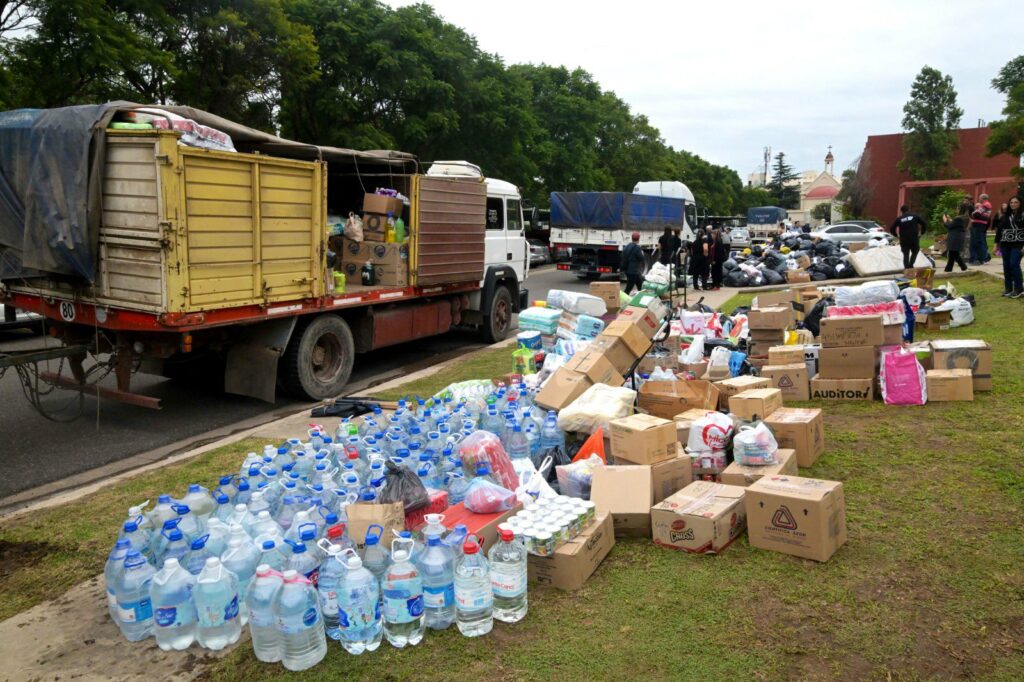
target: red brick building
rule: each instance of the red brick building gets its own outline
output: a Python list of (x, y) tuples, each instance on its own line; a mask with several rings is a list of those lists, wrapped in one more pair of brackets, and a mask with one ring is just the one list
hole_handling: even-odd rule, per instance
[[(908, 173), (897, 170), (897, 165), (903, 157), (903, 134), (869, 135), (862, 155), (858, 173), (866, 173), (869, 196), (866, 214), (887, 226), (898, 214), (899, 184), (912, 180)], [(960, 179), (1007, 177), (1020, 161), (1011, 155), (1005, 154), (989, 158), (985, 153), (985, 146), (991, 130), (987, 127), (959, 130), (959, 148), (953, 154), (952, 167), (958, 170)], [(996, 208), (1016, 191), (1016, 183), (988, 184), (986, 190)], [(914, 190), (908, 190), (907, 202), (914, 206)], [(965, 192), (973, 193), (974, 187), (964, 187)]]

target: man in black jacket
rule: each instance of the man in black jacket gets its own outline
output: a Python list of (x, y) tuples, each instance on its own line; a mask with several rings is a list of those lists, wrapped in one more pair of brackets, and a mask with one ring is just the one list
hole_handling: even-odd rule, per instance
[(920, 237), (927, 228), (927, 223), (917, 214), (911, 213), (908, 204), (900, 207), (901, 215), (892, 223), (891, 232), (899, 237), (900, 245), (903, 254), (904, 268), (912, 268), (920, 250)]
[(623, 248), (621, 255), (621, 269), (626, 275), (626, 293), (631, 295), (635, 287), (636, 291), (642, 288), (646, 259), (638, 243), (640, 238), (639, 232), (633, 232), (631, 236), (632, 241)]

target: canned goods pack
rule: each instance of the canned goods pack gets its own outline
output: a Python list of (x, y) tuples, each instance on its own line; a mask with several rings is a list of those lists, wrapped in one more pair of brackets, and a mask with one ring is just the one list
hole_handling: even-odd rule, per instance
[(542, 498), (528, 505), (515, 515), (509, 518), (506, 524), (523, 543), (529, 553), (539, 556), (551, 556), (560, 545), (573, 539), (589, 526), (596, 516), (596, 506), (591, 502), (566, 496), (558, 496), (553, 498)]

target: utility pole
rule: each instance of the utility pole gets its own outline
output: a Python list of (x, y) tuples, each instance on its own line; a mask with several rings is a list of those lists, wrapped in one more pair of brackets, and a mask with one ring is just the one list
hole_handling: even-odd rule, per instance
[(770, 146), (765, 146), (763, 150), (764, 169), (762, 179), (762, 187), (767, 187), (768, 167), (771, 156), (771, 150)]

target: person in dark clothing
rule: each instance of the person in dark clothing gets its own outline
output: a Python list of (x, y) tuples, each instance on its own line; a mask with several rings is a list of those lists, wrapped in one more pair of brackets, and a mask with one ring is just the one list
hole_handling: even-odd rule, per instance
[(641, 290), (644, 277), (644, 269), (646, 265), (646, 259), (643, 252), (638, 243), (640, 238), (639, 232), (633, 232), (631, 236), (632, 241), (623, 248), (621, 256), (621, 268), (626, 275), (626, 294), (632, 294), (634, 289)]
[(693, 278), (693, 283), (694, 289), (699, 290), (709, 288), (707, 283), (708, 277), (710, 248), (707, 237), (703, 228), (699, 228), (692, 243), (690, 249), (690, 274)]
[(659, 262), (664, 265), (670, 265), (672, 261), (672, 257), (674, 253), (672, 228), (665, 226), (663, 234), (659, 238), (658, 242), (659, 246)]
[(969, 202), (961, 205), (957, 215), (951, 219), (948, 215), (944, 215), (943, 219), (947, 232), (947, 262), (944, 271), (951, 272), (955, 262), (964, 272), (968, 269), (962, 254), (964, 248), (966, 235), (970, 220), (970, 215), (974, 206)]
[(970, 220), (969, 245), (969, 262), (978, 265), (988, 262), (991, 258), (988, 252), (987, 241), (987, 231), (992, 218), (992, 207), (988, 194), (980, 194), (979, 202), (974, 205)]
[(912, 268), (920, 250), (920, 237), (927, 228), (927, 223), (917, 214), (910, 212), (908, 204), (900, 207), (901, 215), (892, 223), (891, 232), (899, 238), (905, 268)]
[(1002, 254), (1004, 277), (1004, 297), (1017, 298), (1024, 296), (1024, 277), (1021, 266), (1022, 256), (1024, 252), (1024, 200), (1018, 194), (1009, 199), (1006, 210), (1001, 211), (1001, 217), (996, 229), (995, 244)]
[(729, 254), (728, 248), (724, 242), (722, 236), (721, 231), (717, 229), (713, 229), (710, 234), (709, 241), (710, 268), (712, 283), (712, 290), (720, 290), (723, 278), (723, 265)]

